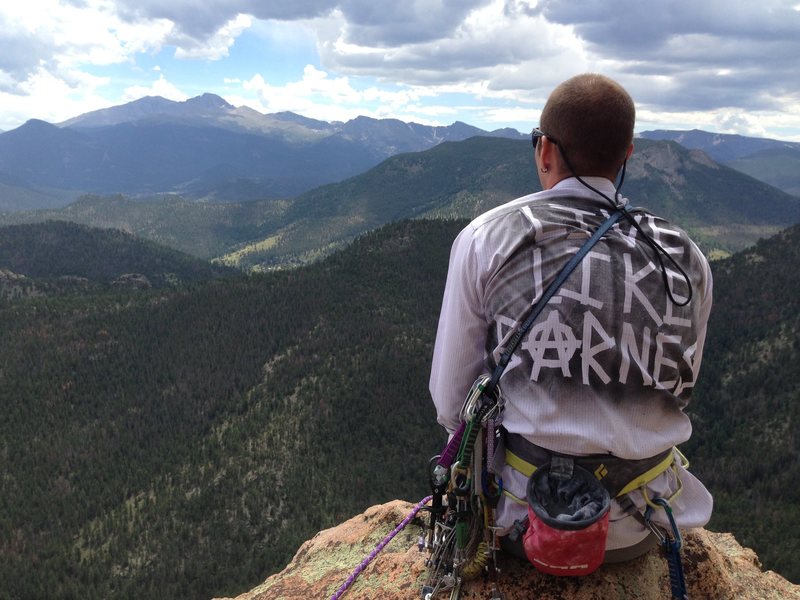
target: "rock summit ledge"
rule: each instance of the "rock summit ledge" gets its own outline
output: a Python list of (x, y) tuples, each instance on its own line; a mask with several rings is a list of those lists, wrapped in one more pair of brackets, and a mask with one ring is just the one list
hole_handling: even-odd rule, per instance
[[(302, 545), (288, 566), (251, 591), (239, 596), (234, 600), (290, 600), (329, 599), (362, 561), (413, 509), (413, 504), (399, 500), (369, 508), (363, 513), (335, 527), (321, 532)], [(605, 565), (590, 576), (579, 578), (560, 578), (541, 574), (530, 565), (511, 557), (499, 555), (499, 587), (507, 600), (669, 600), (671, 596), (666, 563), (657, 548), (636, 560), (619, 565)], [(693, 600), (769, 600), (800, 599), (800, 586), (794, 585), (774, 572), (761, 570), (759, 559), (752, 550), (741, 547), (732, 535), (695, 529), (684, 535), (683, 561), (689, 597)], [(428, 554), (417, 550), (417, 542), (423, 517), (427, 521), (427, 512), (421, 514), (391, 541), (342, 596), (342, 600), (418, 600), (426, 572), (424, 561)], [(480, 579), (463, 585), (461, 599), (482, 600), (490, 597), (488, 586)]]

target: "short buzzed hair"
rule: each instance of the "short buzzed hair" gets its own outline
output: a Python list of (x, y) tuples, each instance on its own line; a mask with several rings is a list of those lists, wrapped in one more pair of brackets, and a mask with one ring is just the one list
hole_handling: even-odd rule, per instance
[(601, 176), (617, 172), (624, 162), (628, 148), (632, 142), (635, 119), (635, 106), (631, 97), (623, 87), (613, 80), (602, 75), (589, 73), (573, 77), (560, 84), (550, 95), (542, 112), (540, 123), (540, 128), (549, 138), (560, 146), (577, 175), (596, 175)]

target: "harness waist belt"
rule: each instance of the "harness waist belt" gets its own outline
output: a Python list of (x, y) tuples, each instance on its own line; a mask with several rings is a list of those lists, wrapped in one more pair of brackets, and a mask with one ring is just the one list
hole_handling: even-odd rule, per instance
[(638, 460), (623, 459), (609, 454), (601, 454), (585, 456), (572, 456), (550, 451), (531, 442), (520, 435), (505, 432), (506, 463), (529, 478), (537, 468), (549, 463), (553, 456), (566, 456), (572, 458), (576, 464), (591, 472), (608, 491), (612, 498), (624, 495), (648, 483), (671, 467), (674, 461), (673, 452), (676, 448), (671, 448), (655, 456)]

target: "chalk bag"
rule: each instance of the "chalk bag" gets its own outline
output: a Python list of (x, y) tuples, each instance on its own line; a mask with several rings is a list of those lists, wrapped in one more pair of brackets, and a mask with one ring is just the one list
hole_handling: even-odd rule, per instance
[(589, 471), (577, 465), (568, 457), (553, 456), (551, 462), (536, 470), (530, 478), (527, 487), (529, 526), (523, 538), (525, 553), (531, 563), (539, 570), (549, 574), (563, 576), (577, 576), (586, 575), (596, 570), (603, 561), (609, 522), (610, 497), (607, 491)]

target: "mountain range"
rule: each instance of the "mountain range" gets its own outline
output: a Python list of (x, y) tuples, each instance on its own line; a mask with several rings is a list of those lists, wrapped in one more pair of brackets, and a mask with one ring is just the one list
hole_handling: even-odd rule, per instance
[(84, 193), (121, 193), (137, 197), (176, 192), (187, 198), (220, 201), (284, 198), (363, 172), (389, 156), (403, 152), (424, 150), (444, 141), (462, 140), (478, 134), (521, 138), (515, 130), (500, 130), (490, 133), (460, 122), (442, 128), (394, 120), (359, 117), (345, 123), (316, 121), (289, 112), (264, 115), (248, 107), (234, 107), (218, 96), (207, 94), (179, 103), (158, 97), (148, 97), (119, 106), (88, 113), (56, 125), (33, 119), (16, 129), (0, 134), (0, 179), (14, 177), (16, 186), (1, 188), (0, 210), (20, 210), (59, 206)]
[[(327, 183), (338, 182), (368, 170), (390, 156), (429, 149), (444, 141), (460, 141), (476, 136), (527, 138), (509, 127), (488, 132), (459, 121), (443, 128), (389, 119), (356, 118), (346, 122), (330, 122), (312, 119), (290, 112), (263, 114), (246, 106), (235, 107), (217, 95), (206, 94), (180, 102), (149, 96), (129, 103), (83, 114), (54, 125), (34, 118), (15, 130), (0, 132), (0, 212), (62, 207), (83, 194), (107, 195), (119, 193), (137, 199), (166, 194), (180, 194), (184, 199), (223, 202), (290, 198)], [(702, 149), (714, 160), (796, 195), (800, 189), (800, 145), (781, 141), (694, 131), (645, 131), (639, 138), (677, 141), (689, 149)]]

